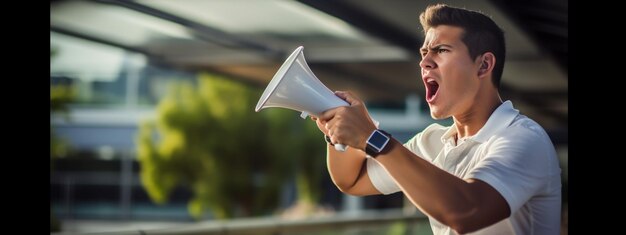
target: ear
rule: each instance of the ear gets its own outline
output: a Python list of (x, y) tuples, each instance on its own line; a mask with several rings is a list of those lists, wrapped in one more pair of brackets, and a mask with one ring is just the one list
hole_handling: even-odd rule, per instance
[(490, 75), (495, 65), (496, 59), (494, 54), (490, 52), (487, 52), (478, 58), (481, 61), (479, 66), (480, 66), (478, 70), (478, 76), (481, 78), (485, 77), (488, 75)]

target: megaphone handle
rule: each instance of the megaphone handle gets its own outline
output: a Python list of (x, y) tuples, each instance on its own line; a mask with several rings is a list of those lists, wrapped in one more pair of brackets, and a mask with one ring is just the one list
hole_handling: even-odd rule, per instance
[(334, 146), (336, 150), (341, 152), (345, 152), (345, 151), (347, 148), (347, 146), (342, 144), (335, 144)]

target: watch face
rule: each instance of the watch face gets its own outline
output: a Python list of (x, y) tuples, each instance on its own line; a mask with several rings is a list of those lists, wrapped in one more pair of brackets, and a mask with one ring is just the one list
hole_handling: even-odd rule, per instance
[(379, 153), (389, 140), (389, 137), (388, 137), (377, 130), (375, 131), (374, 131), (368, 140), (368, 143), (373, 147), (374, 147)]

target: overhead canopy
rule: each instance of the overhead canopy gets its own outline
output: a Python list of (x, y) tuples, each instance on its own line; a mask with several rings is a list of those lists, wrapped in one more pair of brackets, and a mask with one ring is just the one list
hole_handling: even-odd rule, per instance
[[(424, 88), (420, 78), (418, 48), (422, 45), (423, 35), (418, 19), (419, 12), (434, 1), (389, 1), (367, 0), (326, 1), (306, 0), (294, 1), (272, 0), (259, 1), (239, 0), (147, 0), (143, 1), (55, 1), (51, 3), (51, 45), (71, 42), (72, 38), (79, 38), (142, 54), (148, 61), (191, 70), (206, 70), (227, 74), (264, 88), (287, 55), (299, 45), (303, 45), (306, 59), (315, 74), (332, 90), (353, 90), (372, 105), (402, 105), (406, 97), (415, 94), (423, 98)], [(451, 5), (479, 10), (489, 15), (504, 29), (507, 42), (507, 60), (502, 81), (502, 98), (513, 100), (519, 109), (551, 130), (567, 130), (568, 117), (567, 38), (567, 1), (479, 1), (445, 1)], [(97, 54), (93, 55), (104, 66), (103, 73), (116, 70), (114, 63), (107, 66), (107, 59), (116, 54)], [(94, 65), (88, 61), (81, 61), (86, 66)], [(137, 58), (137, 63), (145, 63), (142, 58)]]

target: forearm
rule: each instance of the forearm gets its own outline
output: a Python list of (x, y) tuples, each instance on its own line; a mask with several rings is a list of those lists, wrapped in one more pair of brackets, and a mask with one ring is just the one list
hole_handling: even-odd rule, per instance
[(412, 203), (423, 211), (439, 221), (450, 226), (469, 216), (474, 213), (478, 204), (475, 197), (470, 194), (469, 183), (439, 168), (427, 161), (421, 158), (416, 156), (397, 141), (392, 139), (393, 144), (389, 152), (379, 155), (376, 159), (390, 174), (395, 180), (404, 193)]
[(333, 146), (328, 145), (327, 160), (327, 165), (330, 176), (336, 186), (343, 192), (347, 192), (356, 182), (359, 176), (359, 174), (365, 162), (365, 154), (361, 151), (348, 147), (345, 152), (336, 151)]

